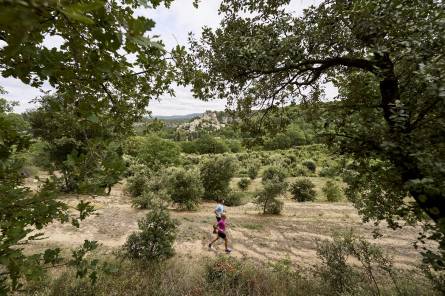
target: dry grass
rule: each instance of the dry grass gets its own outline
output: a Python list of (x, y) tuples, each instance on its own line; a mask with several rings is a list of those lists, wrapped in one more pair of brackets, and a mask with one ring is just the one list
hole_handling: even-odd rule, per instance
[[(335, 290), (319, 277), (317, 271), (293, 266), (288, 260), (281, 260), (266, 264), (252, 260), (238, 260), (229, 256), (219, 256), (215, 258), (188, 259), (175, 257), (161, 264), (143, 264), (133, 261), (119, 261), (105, 257), (101, 258), (103, 263), (107, 263), (108, 269), (99, 269), (97, 282), (94, 286), (86, 279), (76, 279), (74, 272), (68, 269), (61, 269), (45, 280), (27, 286), (21, 295), (51, 296), (74, 295), (78, 296), (139, 295), (174, 296), (178, 295), (203, 296), (221, 296), (256, 295), (261, 296), (314, 295), (335, 295)], [(397, 271), (396, 279), (398, 288), (402, 295), (436, 295), (427, 281), (415, 274), (409, 274), (403, 271)], [(348, 295), (375, 295), (372, 285), (364, 279), (359, 282), (354, 282), (350, 289), (357, 292)], [(377, 278), (380, 288), (381, 295), (396, 295), (395, 285), (386, 278), (379, 276)]]
[[(238, 207), (227, 207), (230, 244), (234, 250), (233, 256), (239, 258), (252, 258), (264, 262), (287, 257), (297, 265), (309, 266), (317, 262), (315, 250), (317, 240), (329, 238), (333, 231), (351, 228), (395, 255), (396, 265), (413, 269), (420, 261), (420, 257), (412, 245), (419, 230), (410, 226), (394, 232), (382, 226), (383, 239), (372, 240), (373, 225), (362, 223), (355, 209), (348, 203), (329, 203), (323, 202), (324, 197), (320, 195), (320, 199), (313, 203), (297, 203), (289, 199), (284, 199), (284, 210), (281, 216), (262, 216), (252, 202)], [(64, 197), (65, 201), (74, 206), (81, 199), (91, 201), (98, 212), (82, 223), (79, 229), (66, 225), (55, 223), (47, 227), (46, 232), (48, 239), (33, 243), (29, 250), (57, 245), (68, 249), (81, 244), (85, 239), (98, 241), (108, 253), (123, 245), (128, 235), (137, 229), (137, 220), (144, 216), (147, 211), (131, 208), (130, 198), (123, 193), (123, 185), (119, 184), (114, 187), (110, 196), (93, 197), (72, 195)], [(197, 211), (188, 212), (172, 210), (171, 215), (180, 222), (175, 248), (179, 257), (192, 258), (199, 258), (217, 255), (223, 251), (222, 242), (216, 245), (216, 251), (209, 252), (206, 245), (213, 238), (212, 227), (214, 220), (213, 209), (215, 204), (211, 202), (204, 202)], [(316, 190), (320, 192), (328, 178), (311, 177), (310, 179), (316, 184)], [(261, 179), (255, 179), (249, 187), (250, 192), (261, 189)], [(234, 179), (231, 184), (236, 186), (238, 180)], [(289, 178), (290, 182), (297, 178)]]

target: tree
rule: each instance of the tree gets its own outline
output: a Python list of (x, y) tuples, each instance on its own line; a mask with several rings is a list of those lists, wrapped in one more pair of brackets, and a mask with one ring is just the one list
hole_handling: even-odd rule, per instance
[(266, 179), (262, 181), (264, 188), (256, 197), (254, 201), (261, 209), (264, 214), (280, 214), (282, 210), (283, 206), (283, 202), (276, 199), (277, 197), (285, 192), (288, 184), (284, 180), (276, 176)]
[[(10, 113), (13, 106), (0, 97), (0, 225), (1, 236), (0, 243), (1, 265), (2, 272), (0, 276), (0, 294), (5, 294), (11, 290), (19, 289), (21, 285), (20, 279), (24, 276), (28, 278), (39, 278), (44, 271), (43, 265), (57, 264), (61, 260), (60, 249), (48, 249), (43, 252), (30, 255), (26, 255), (18, 245), (42, 238), (41, 229), (55, 220), (65, 223), (70, 222), (77, 227), (80, 221), (90, 214), (93, 209), (89, 203), (80, 202), (76, 208), (79, 212), (79, 218), (71, 217), (68, 210), (68, 205), (56, 199), (57, 195), (53, 182), (47, 181), (39, 191), (35, 192), (24, 186), (24, 177), (19, 173), (24, 161), (18, 155), (29, 147), (31, 138), (29, 133), (22, 121), (17, 120), (18, 117)], [(82, 260), (83, 255), (77, 259)], [(3, 93), (1, 87), (0, 93)]]
[[(146, 107), (150, 99), (155, 99), (165, 92), (173, 93), (169, 85), (174, 74), (160, 40), (150, 39), (148, 34), (154, 26), (154, 22), (144, 17), (133, 17), (134, 9), (141, 7), (155, 7), (163, 3), (167, 6), (173, 1), (104, 1), (100, 0), (76, 1), (68, 2), (0, 1), (0, 40), (6, 44), (0, 50), (0, 66), (2, 76), (17, 78), (32, 86), (39, 87), (46, 81), (57, 90), (53, 98), (46, 96), (37, 101), (43, 105), (36, 111), (42, 115), (33, 116), (34, 120), (34, 130), (40, 129), (56, 148), (60, 163), (64, 162), (65, 175), (79, 175), (79, 162), (91, 163), (90, 172), (101, 165), (89, 162), (95, 159), (95, 149), (101, 150), (116, 138), (117, 134), (128, 134), (132, 129), (133, 123), (141, 119), (146, 112)], [(82, 180), (66, 179), (65, 190), (78, 191)], [(59, 121), (68, 124), (67, 129), (75, 132), (74, 136), (64, 135), (63, 130), (54, 134), (55, 129), (46, 127), (60, 127)], [(52, 46), (44, 40), (53, 40), (56, 36), (60, 46)], [(134, 59), (128, 59), (129, 54), (134, 55)], [(67, 118), (62, 117), (64, 112), (68, 114)], [(109, 183), (110, 178), (106, 177), (105, 183)], [(84, 188), (91, 187), (89, 183)]]
[(229, 187), (230, 181), (234, 176), (236, 168), (235, 161), (232, 157), (219, 156), (210, 158), (202, 164), (200, 173), (203, 186), (204, 186), (204, 197), (210, 199), (215, 199), (222, 198), (226, 197), (229, 192)]
[(342, 198), (342, 190), (340, 186), (334, 182), (330, 180), (328, 180), (325, 185), (322, 189), (323, 192), (326, 196), (327, 201), (332, 202), (337, 202), (341, 200)]
[(218, 154), (222, 153), (230, 151), (229, 150), (229, 148), (226, 143), (222, 140), (209, 135), (204, 135), (194, 141), (196, 149), (199, 154)]
[(299, 202), (314, 201), (316, 197), (316, 191), (314, 190), (315, 186), (310, 180), (311, 179), (300, 179), (291, 184), (291, 188), (290, 191), (294, 199), (298, 201)]
[(165, 260), (174, 255), (174, 251), (173, 244), (176, 236), (177, 228), (177, 222), (171, 219), (168, 210), (162, 207), (156, 207), (149, 212), (144, 218), (138, 221), (139, 232), (131, 233), (124, 246), (125, 256), (132, 259), (136, 259), (149, 262)]
[[(55, 89), (61, 106), (69, 111), (67, 120), (99, 122), (104, 118), (116, 118), (116, 130), (131, 130), (132, 124), (141, 118), (150, 99), (159, 97), (163, 93), (172, 91), (169, 85), (174, 75), (161, 42), (149, 38), (148, 34), (154, 26), (154, 22), (146, 17), (134, 17), (134, 9), (142, 7), (155, 7), (163, 3), (168, 6), (173, 0), (123, 1), (104, 1), (100, 0), (82, 1), (0, 1), (0, 72), (3, 77), (14, 77), (36, 88), (47, 82)], [(35, 275), (37, 270), (42, 271), (41, 264), (55, 262), (60, 251), (50, 249), (43, 253), (25, 255), (17, 245), (40, 236), (25, 237), (34, 229), (39, 230), (54, 220), (66, 222), (69, 218), (66, 204), (55, 199), (54, 188), (49, 185), (35, 195), (23, 185), (22, 178), (16, 174), (20, 164), (16, 157), (16, 152), (26, 149), (29, 136), (10, 123), (7, 104), (2, 100), (0, 114), (1, 135), (0, 146), (1, 226), (1, 256), (2, 260), (1, 293), (18, 287), (19, 279), (25, 275)], [(88, 153), (76, 153), (80, 150), (95, 152), (84, 144), (91, 145), (103, 150), (102, 142), (76, 141), (62, 136), (54, 141), (67, 157), (68, 167), (74, 171), (79, 167), (69, 163), (88, 162)], [(78, 207), (82, 220), (92, 208), (87, 204), (81, 203)], [(114, 178), (116, 170), (114, 166), (104, 182), (106, 187), (111, 182), (108, 177)], [(75, 252), (74, 262), (80, 263), (85, 251)], [(44, 42), (49, 39), (58, 41), (59, 46), (51, 46)], [(56, 112), (56, 119), (60, 119), (60, 112)], [(130, 53), (135, 60), (127, 59)], [(72, 222), (78, 226), (78, 218)], [(86, 249), (92, 249), (88, 243)], [(82, 270), (78, 275), (85, 275)], [(8, 283), (6, 277), (12, 279)]]
[(272, 180), (277, 180), (281, 182), (283, 182), (284, 181), (286, 177), (286, 173), (281, 167), (275, 166), (270, 166), (265, 169), (263, 173), (262, 180), (264, 182)]
[(187, 171), (181, 168), (176, 168), (169, 172), (169, 176), (167, 182), (167, 191), (172, 201), (178, 204), (180, 208), (183, 208), (189, 210), (194, 210), (198, 205), (203, 195), (204, 189), (200, 179), (199, 172), (193, 171)]
[(148, 135), (146, 136), (133, 136), (128, 138), (125, 145), (125, 152), (130, 155), (138, 159), (151, 169), (156, 169), (162, 166), (165, 166), (179, 164), (181, 160), (180, 153), (180, 149), (176, 143), (172, 141), (163, 139), (155, 135)]
[[(439, 252), (427, 251), (430, 261), (439, 269), (444, 267), (445, 250), (444, 153), (445, 104), (444, 91), (445, 60), (443, 50), (445, 43), (445, 29), (443, 22), (445, 7), (443, 1), (400, 0), (396, 1), (322, 1), (319, 6), (306, 9), (302, 16), (295, 16), (285, 8), (289, 0), (272, 1), (258, 0), (224, 0), (221, 6), (223, 17), (220, 27), (215, 30), (205, 28), (199, 41), (191, 39), (190, 56), (177, 58), (184, 71), (184, 83), (192, 83), (195, 96), (203, 99), (228, 97), (229, 103), (237, 103), (240, 113), (251, 126), (259, 126), (252, 119), (262, 119), (285, 103), (301, 100), (315, 107), (315, 116), (324, 121), (322, 133), (327, 143), (339, 153), (348, 155), (354, 160), (347, 180), (350, 186), (347, 193), (366, 220), (387, 220), (392, 227), (399, 227), (401, 218), (407, 221), (423, 220), (427, 216), (433, 234), (429, 237), (440, 242)], [(340, 89), (335, 102), (323, 103), (323, 82), (331, 82)], [(263, 106), (264, 111), (254, 111)], [(257, 116), (248, 116), (254, 112)]]
[(156, 118), (153, 120), (151, 120), (145, 124), (143, 132), (143, 134), (158, 133), (162, 131), (165, 127), (165, 123), (162, 121)]
[(60, 171), (63, 191), (71, 192), (102, 194), (106, 188), (108, 194), (112, 187), (120, 178), (126, 168), (122, 158), (121, 135), (125, 132), (120, 129), (120, 123), (125, 120), (123, 116), (118, 119), (111, 117), (104, 109), (97, 115), (86, 118), (76, 110), (75, 104), (69, 103), (61, 95), (43, 96), (37, 101), (41, 104), (36, 110), (26, 113), (25, 117), (30, 124), (33, 136), (45, 140), (52, 169)]

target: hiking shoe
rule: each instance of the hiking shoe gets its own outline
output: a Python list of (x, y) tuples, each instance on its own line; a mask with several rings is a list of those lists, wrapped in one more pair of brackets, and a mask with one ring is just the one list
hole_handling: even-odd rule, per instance
[(233, 251), (229, 248), (225, 250), (226, 253), (230, 253)]
[(210, 250), (212, 249), (212, 245), (210, 244), (208, 244), (209, 251)]

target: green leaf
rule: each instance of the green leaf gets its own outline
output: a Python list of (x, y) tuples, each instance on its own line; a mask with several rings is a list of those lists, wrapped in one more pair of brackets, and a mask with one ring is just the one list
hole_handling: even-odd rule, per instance
[(85, 13), (93, 11), (103, 7), (105, 2), (101, 1), (95, 1), (93, 2), (82, 2), (76, 3), (70, 6), (64, 7), (59, 10), (71, 19), (78, 21), (85, 24), (90, 25), (94, 24), (94, 20), (91, 18), (85, 15)]
[(86, 118), (91, 122), (94, 123), (98, 123), (99, 121), (99, 120), (96, 114), (92, 113), (94, 114), (92, 114)]
[(137, 37), (131, 37), (131, 40), (133, 43), (143, 47), (147, 49), (153, 48), (154, 47), (158, 49), (163, 51), (165, 50), (164, 46), (160, 43), (155, 41), (152, 41), (148, 38), (143, 36), (139, 36)]
[(71, 11), (66, 9), (62, 9), (61, 12), (67, 16), (69, 18), (76, 21), (83, 23), (87, 25), (91, 25), (94, 24), (94, 20), (76, 11)]

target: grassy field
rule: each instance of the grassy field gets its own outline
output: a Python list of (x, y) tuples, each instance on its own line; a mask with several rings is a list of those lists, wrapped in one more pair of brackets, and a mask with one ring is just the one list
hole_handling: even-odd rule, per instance
[[(327, 203), (321, 189), (327, 179), (319, 177), (310, 177), (316, 186), (318, 197), (316, 202), (298, 203), (285, 196), (283, 213), (278, 216), (262, 215), (254, 204), (250, 202), (238, 207), (227, 207), (229, 226), (228, 234), (233, 251), (232, 256), (239, 258), (250, 258), (264, 262), (287, 258), (297, 265), (308, 266), (317, 263), (316, 248), (317, 240), (329, 239), (334, 231), (352, 229), (357, 233), (378, 244), (394, 256), (395, 263), (404, 268), (413, 268), (420, 263), (420, 256), (412, 245), (419, 230), (413, 227), (406, 227), (400, 230), (392, 231), (381, 225), (382, 237), (375, 241), (372, 237), (373, 225), (362, 223), (354, 207), (349, 202)], [(113, 189), (110, 196), (93, 196), (69, 195), (62, 198), (69, 204), (74, 206), (79, 200), (91, 201), (97, 210), (95, 214), (84, 221), (78, 229), (66, 224), (53, 223), (45, 231), (47, 239), (34, 242), (28, 249), (40, 249), (47, 246), (60, 246), (64, 248), (71, 248), (82, 243), (85, 239), (97, 241), (102, 244), (101, 248), (105, 253), (109, 253), (123, 245), (130, 233), (137, 230), (137, 220), (143, 217), (147, 211), (131, 208), (130, 197), (123, 193), (123, 184), (118, 184)], [(171, 216), (180, 222), (175, 248), (178, 257), (191, 258), (213, 257), (223, 253), (222, 241), (215, 246), (215, 250), (209, 252), (207, 245), (213, 236), (212, 231), (214, 202), (203, 202), (197, 211), (179, 211), (171, 208)], [(253, 192), (261, 188), (261, 179), (255, 179), (247, 190)], [(239, 179), (232, 179), (232, 187), (235, 187)]]

